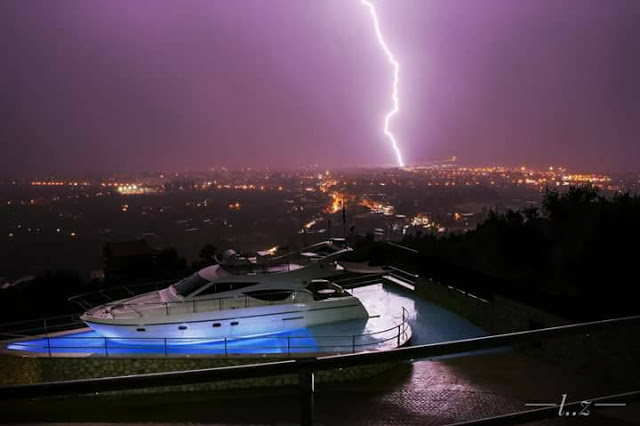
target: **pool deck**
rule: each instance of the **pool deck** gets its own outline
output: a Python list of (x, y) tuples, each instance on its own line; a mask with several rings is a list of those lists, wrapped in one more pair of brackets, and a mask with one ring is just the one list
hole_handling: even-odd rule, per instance
[[(524, 403), (559, 402), (563, 393), (569, 402), (636, 390), (613, 383), (601, 383), (541, 360), (512, 352), (507, 349), (496, 352), (481, 352), (401, 364), (372, 378), (344, 383), (318, 384), (314, 399), (314, 425), (419, 425), (436, 426), (528, 410)], [(0, 401), (0, 423), (75, 425), (142, 424), (146, 425), (299, 424), (299, 393), (293, 386), (270, 388), (126, 395), (110, 394), (5, 402)], [(386, 309), (396, 312), (401, 305), (409, 309), (413, 334), (412, 344), (423, 344), (486, 335), (484, 331), (456, 315), (428, 302), (414, 298), (410, 292), (380, 285), (355, 289), (355, 293), (374, 312)], [(543, 422), (526, 423), (530, 425), (602, 425), (621, 426), (640, 425), (640, 403), (618, 408), (593, 408), (588, 417), (574, 418), (557, 417)]]
[[(287, 357), (294, 356), (299, 357), (391, 349), (405, 345), (411, 340), (412, 330), (407, 321), (417, 316), (411, 298), (396, 298), (388, 286), (379, 284), (357, 289), (356, 294), (362, 301), (369, 313), (369, 319), (338, 322), (288, 331), (266, 336), (233, 338), (223, 340), (193, 339), (193, 343), (185, 344), (180, 339), (164, 338), (104, 338), (88, 327), (74, 330), (20, 338), (1, 342), (0, 353), (7, 355), (43, 357), (72, 357), (76, 358), (100, 356), (117, 357), (193, 357), (270, 355)], [(410, 307), (405, 311), (402, 302), (406, 302)]]
[[(340, 384), (318, 384), (314, 406), (314, 425), (442, 425), (527, 410), (525, 403), (559, 402), (562, 394), (567, 394), (568, 402), (636, 390), (614, 383), (601, 383), (546, 362), (507, 350), (496, 352), (484, 352), (401, 364), (372, 378)], [(298, 391), (294, 386), (272, 388), (126, 395), (111, 394), (4, 402), (0, 400), (0, 423), (20, 423), (70, 425), (144, 424), (148, 425), (299, 424)], [(404, 305), (410, 312), (414, 345), (486, 335), (484, 331), (456, 315), (428, 302), (413, 298), (412, 293), (379, 285), (356, 289), (355, 294), (367, 301), (373, 310), (385, 307), (394, 311)], [(588, 418), (555, 418), (544, 422), (526, 423), (530, 425), (602, 425), (621, 426), (640, 425), (640, 403), (621, 408), (592, 409)]]
[[(630, 390), (611, 384), (597, 383), (552, 365), (514, 353), (494, 353), (432, 361), (423, 361), (402, 365), (373, 378), (348, 383), (318, 385), (314, 407), (314, 425), (441, 425), (526, 410), (525, 402), (559, 401), (564, 392), (570, 401)], [(296, 389), (290, 387), (252, 390), (193, 392), (128, 396), (89, 396), (0, 403), (0, 422), (46, 422), (50, 424), (136, 424), (156, 425), (167, 424), (181, 425), (194, 424), (299, 424), (298, 395)], [(640, 424), (640, 406), (632, 405), (624, 408), (610, 408), (592, 409), (589, 418), (555, 418), (544, 422), (526, 423), (530, 425), (594, 425), (627, 426)]]

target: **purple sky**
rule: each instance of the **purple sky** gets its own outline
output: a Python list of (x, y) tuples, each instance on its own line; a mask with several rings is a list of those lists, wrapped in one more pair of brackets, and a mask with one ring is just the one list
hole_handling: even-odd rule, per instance
[[(0, 2), (0, 174), (73, 173), (221, 167), (295, 167), (317, 163), (323, 166), (356, 166), (394, 164), (394, 155), (380, 127), (390, 103), (391, 69), (375, 41), (371, 18), (358, 0), (131, 1), (127, 0), (4, 0)], [(455, 155), (465, 164), (564, 165), (574, 169), (605, 170), (638, 170), (640, 157), (640, 0), (515, 1), (511, 0), (377, 0), (384, 36), (401, 65), (401, 113), (392, 121), (407, 163), (414, 164)]]

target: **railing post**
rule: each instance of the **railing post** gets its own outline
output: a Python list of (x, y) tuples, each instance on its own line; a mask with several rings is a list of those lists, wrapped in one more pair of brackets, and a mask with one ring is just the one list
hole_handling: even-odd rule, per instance
[(402, 335), (403, 339), (405, 338), (408, 324), (409, 317), (408, 313), (403, 305), (402, 309), (403, 315), (402, 331)]
[(105, 355), (107, 358), (109, 354), (108, 353), (108, 347), (107, 338), (105, 337), (103, 338), (104, 340)]
[(225, 336), (224, 341), (224, 345), (225, 355), (227, 358), (228, 354), (227, 339)]
[(166, 336), (163, 340), (164, 340), (164, 352), (166, 358), (168, 355), (167, 340)]
[(169, 313), (169, 306), (168, 302), (165, 302), (166, 314), (168, 317)]
[(44, 331), (45, 331), (45, 335), (47, 342), (47, 344), (48, 356), (51, 357), (51, 350), (50, 339), (48, 335), (48, 330), (47, 321), (46, 317), (43, 321)]
[(290, 348), (291, 350), (290, 341), (290, 336), (287, 336), (287, 352), (290, 357), (291, 353)]
[(300, 424), (304, 426), (311, 426), (313, 423), (313, 410), (315, 383), (314, 371), (307, 369), (301, 369), (298, 374), (298, 383), (300, 394), (301, 415)]
[(398, 328), (397, 337), (397, 344), (398, 348), (400, 346), (401, 338), (401, 325), (398, 325), (397, 330)]

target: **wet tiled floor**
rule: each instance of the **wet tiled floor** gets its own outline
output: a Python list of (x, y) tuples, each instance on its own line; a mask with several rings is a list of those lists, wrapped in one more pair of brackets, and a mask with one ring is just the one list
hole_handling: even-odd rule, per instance
[[(319, 386), (315, 396), (314, 425), (442, 425), (525, 410), (524, 402), (559, 401), (562, 393), (569, 394), (568, 400), (577, 400), (629, 390), (612, 385), (597, 384), (550, 365), (512, 353), (496, 353), (458, 358), (404, 364), (374, 378), (350, 383)], [(86, 422), (208, 424), (297, 424), (299, 420), (299, 397), (295, 388), (242, 391), (199, 392), (126, 396), (95, 396), (0, 403), (3, 422)], [(572, 425), (625, 425), (640, 424), (640, 411), (634, 405), (624, 408), (605, 408), (593, 410), (589, 417), (550, 420), (531, 424)]]
[[(527, 410), (526, 402), (559, 402), (562, 394), (568, 394), (568, 402), (634, 390), (612, 384), (597, 383), (553, 365), (512, 352), (504, 351), (402, 364), (376, 377), (351, 383), (319, 385), (314, 398), (314, 425), (442, 425)], [(131, 424), (298, 424), (300, 417), (299, 394), (295, 388), (267, 388), (269, 389), (154, 394), (89, 396), (0, 403), (0, 423), (50, 422), (97, 425), (106, 423)], [(373, 311), (380, 308), (397, 311), (402, 305), (410, 311), (413, 331), (412, 344), (422, 344), (485, 335), (484, 331), (458, 316), (401, 290), (373, 286), (355, 290), (356, 295), (363, 298)], [(623, 408), (604, 408), (591, 411), (590, 416), (578, 418), (558, 418), (530, 424), (627, 426), (640, 423), (640, 411), (636, 405)]]

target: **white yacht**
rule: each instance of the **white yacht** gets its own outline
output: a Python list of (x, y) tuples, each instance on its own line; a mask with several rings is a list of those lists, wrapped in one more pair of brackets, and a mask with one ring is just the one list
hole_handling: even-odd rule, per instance
[[(342, 240), (332, 240), (306, 248), (291, 255), (275, 257), (267, 253), (254, 258), (247, 258), (228, 251), (218, 264), (207, 267), (166, 288), (98, 306), (87, 311), (80, 318), (101, 336), (112, 338), (136, 339), (136, 343), (158, 344), (158, 339), (169, 339), (171, 344), (202, 342), (208, 340), (266, 335), (333, 322), (367, 318), (368, 314), (360, 300), (330, 281), (319, 278), (332, 276), (339, 267), (336, 261), (339, 256), (350, 250)], [(272, 256), (271, 260), (259, 259), (266, 256)]]

